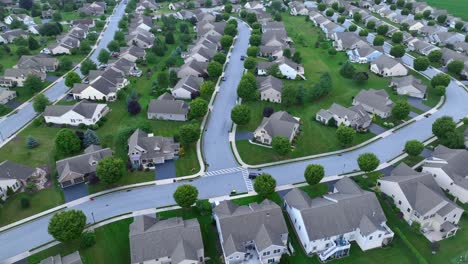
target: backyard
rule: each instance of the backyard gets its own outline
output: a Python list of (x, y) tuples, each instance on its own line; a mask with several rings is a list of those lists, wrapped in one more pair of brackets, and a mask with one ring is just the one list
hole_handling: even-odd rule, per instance
[(468, 13), (466, 12), (468, 9), (468, 3), (467, 1), (455, 0), (428, 0), (425, 2), (431, 6), (436, 8), (443, 9), (447, 10), (451, 15), (459, 17), (466, 21), (468, 21)]

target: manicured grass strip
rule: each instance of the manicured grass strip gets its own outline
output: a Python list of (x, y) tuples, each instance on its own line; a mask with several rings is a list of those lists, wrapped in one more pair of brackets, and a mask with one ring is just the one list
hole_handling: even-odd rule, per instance
[(419, 264), (427, 264), (429, 263), (409, 241), (405, 235), (403, 233), (398, 227), (394, 227), (396, 228), (393, 228), (394, 233), (398, 235), (402, 240), (403, 242), (410, 250), (415, 256)]

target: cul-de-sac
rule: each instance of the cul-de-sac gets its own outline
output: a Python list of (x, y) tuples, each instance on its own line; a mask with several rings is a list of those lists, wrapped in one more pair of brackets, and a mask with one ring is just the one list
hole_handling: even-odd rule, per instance
[(316, 263), (353, 264), (468, 264), (468, 2), (464, 0), (5, 0), (0, 0), (0, 264), (297, 264)]

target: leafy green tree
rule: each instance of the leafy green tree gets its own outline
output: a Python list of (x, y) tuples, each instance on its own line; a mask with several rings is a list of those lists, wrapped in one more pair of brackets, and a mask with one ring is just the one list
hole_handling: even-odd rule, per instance
[(434, 87), (434, 93), (438, 96), (445, 96), (446, 92), (446, 87), (441, 85)]
[(393, 56), (397, 58), (399, 58), (403, 57), (406, 51), (404, 46), (400, 44), (396, 44), (398, 45), (395, 45), (391, 48), (390, 53)]
[(440, 63), (442, 59), (443, 54), (442, 53), (440, 50), (435, 50), (431, 52), (430, 52), (428, 56), (428, 59), (431, 61), (429, 62), (436, 63)]
[(447, 19), (447, 15), (439, 15), (436, 20), (437, 20), (438, 23), (441, 24), (445, 23)]
[(326, 8), (327, 7), (326, 4), (322, 3), (319, 3), (318, 6), (317, 5), (319, 11), (324, 11)]
[(345, 22), (346, 18), (346, 17), (342, 15), (337, 18), (337, 22), (340, 24), (343, 24)]
[(249, 123), (251, 117), (251, 113), (249, 108), (245, 105), (241, 105), (243, 104), (239, 105), (236, 105), (231, 111), (231, 119), (235, 124), (240, 125), (245, 125)]
[(83, 143), (83, 145), (85, 148), (91, 145), (100, 145), (100, 142), (99, 138), (96, 133), (92, 130), (91, 129), (87, 129), (84, 134)]
[(130, 115), (136, 115), (141, 112), (141, 106), (138, 101), (137, 99), (132, 99), (127, 102), (127, 110)]
[(370, 30), (374, 30), (376, 25), (376, 22), (373, 20), (371, 20), (367, 22), (366, 27), (366, 28)]
[(23, 83), (23, 88), (28, 91), (38, 92), (39, 91), (44, 87), (44, 83), (38, 76), (34, 75), (29, 75)]
[(89, 248), (95, 245), (96, 241), (96, 236), (94, 232), (90, 231), (85, 231), (87, 232), (83, 232), (81, 236), (80, 247), (83, 248)]
[(334, 15), (334, 10), (333, 9), (329, 9), (327, 10), (326, 11), (326, 16), (330, 17)]
[(232, 4), (228, 3), (224, 6), (224, 11), (229, 14), (232, 12)]
[(382, 36), (378, 35), (377, 37), (376, 35), (373, 41), (373, 45), (376, 46), (383, 46), (384, 42), (385, 42), (385, 38)]
[(447, 66), (447, 68), (449, 72), (454, 74), (459, 75), (464, 68), (465, 66), (463, 61), (459, 60), (452, 60)]
[(405, 147), (405, 152), (409, 155), (414, 157), (420, 155), (424, 149), (424, 144), (417, 140), (410, 140), (406, 142)]
[(232, 37), (228, 35), (224, 35), (221, 39), (220, 41), (221, 45), (221, 46), (225, 51), (230, 50), (228, 49), (232, 46), (233, 40), (233, 38)]
[(168, 44), (174, 44), (175, 42), (174, 36), (172, 32), (167, 32), (165, 36), (165, 43)]
[(102, 48), (98, 55), (98, 61), (103, 64), (108, 62), (110, 58), (110, 54), (107, 50), (103, 49)]
[(62, 21), (63, 18), (60, 12), (54, 12), (52, 16), (52, 20), (55, 22), (59, 22)]
[(464, 146), (464, 136), (463, 138), (462, 134), (458, 133), (455, 131), (448, 131), (443, 138), (439, 138), (441, 144), (449, 148), (457, 149), (459, 148), (463, 148)]
[(177, 75), (177, 72), (173, 70), (172, 69), (169, 73), (169, 81), (171, 86), (175, 86), (177, 83), (179, 79)]
[(116, 182), (124, 175), (125, 171), (125, 164), (122, 159), (110, 156), (104, 158), (99, 161), (96, 170), (96, 175), (99, 179), (101, 181), (106, 184), (111, 184)]
[(120, 43), (118, 41), (114, 40), (113, 40), (109, 42), (107, 46), (107, 49), (112, 52), (118, 52), (120, 49)]
[(259, 35), (254, 34), (253, 36), (252, 34), (249, 40), (250, 45), (253, 46), (260, 46), (261, 42), (261, 36)]
[(299, 64), (302, 62), (302, 57), (300, 52), (298, 51), (296, 51), (293, 56), (292, 59), (295, 62)]
[(359, 31), (359, 36), (363, 37), (367, 37), (369, 33), (368, 30), (364, 29), (363, 29)]
[(86, 55), (87, 54), (88, 54), (91, 50), (92, 49), (90, 44), (89, 41), (85, 40), (82, 40), (80, 43), (79, 50), (80, 54)]
[(291, 143), (290, 143), (288, 138), (279, 136), (272, 138), (272, 149), (278, 154), (282, 156), (283, 156), (291, 152)]
[(426, 57), (419, 57), (415, 59), (413, 63), (413, 66), (416, 71), (425, 71), (429, 67), (430, 63), (429, 59)]
[(31, 50), (35, 50), (39, 48), (40, 46), (40, 45), (37, 41), (33, 36), (29, 36), (28, 39), (28, 48)]
[(315, 164), (311, 164), (306, 167), (304, 174), (305, 179), (308, 184), (312, 186), (318, 184), (322, 180), (325, 175), (324, 167), (321, 165)]
[(97, 70), (97, 65), (91, 60), (90, 59), (86, 59), (81, 65), (80, 70), (83, 75), (88, 75), (91, 70)]
[(464, 25), (464, 23), (460, 21), (457, 21), (455, 24), (455, 29), (459, 31), (462, 30), (462, 29)]
[(256, 22), (257, 22), (257, 15), (254, 13), (248, 13), (246, 17), (246, 21), (250, 24), (252, 24)]
[(51, 103), (47, 97), (44, 94), (40, 93), (42, 94), (38, 94), (33, 100), (33, 107), (34, 111), (38, 113), (42, 113), (48, 105), (52, 104)]
[(179, 139), (181, 144), (184, 145), (189, 145), (196, 142), (199, 139), (200, 135), (200, 130), (197, 124), (188, 124), (181, 126), (179, 130)]
[(254, 189), (257, 194), (263, 197), (266, 197), (274, 193), (276, 186), (276, 180), (269, 174), (264, 173), (257, 176), (257, 177), (254, 182)]
[(233, 37), (237, 35), (237, 29), (236, 25), (228, 23), (225, 27), (224, 30), (224, 34), (227, 35), (231, 36)]
[(366, 81), (367, 81), (369, 77), (367, 73), (365, 72), (358, 72), (353, 76), (353, 80), (357, 82), (358, 84), (362, 84)]
[(348, 61), (340, 68), (340, 74), (345, 78), (351, 79), (354, 75), (356, 71), (355, 67)]
[(184, 184), (179, 186), (178, 186), (176, 190), (173, 195), (173, 197), (175, 201), (180, 207), (185, 208), (189, 208), (198, 201), (198, 192), (197, 188), (192, 185), (188, 184)]
[(224, 53), (220, 52), (219, 52), (215, 54), (213, 58), (213, 60), (219, 62), (220, 64), (224, 64), (226, 60), (226, 55)]
[(392, 42), (396, 44), (398, 44), (402, 43), (403, 39), (403, 33), (401, 32), (396, 32), (392, 35), (391, 39), (392, 37)]
[(79, 152), (81, 149), (81, 142), (77, 135), (70, 129), (64, 128), (60, 130), (59, 130), (56, 136), (55, 141), (55, 147), (58, 152), (62, 154), (67, 155), (73, 154)]
[(439, 138), (444, 138), (448, 132), (455, 132), (456, 127), (456, 123), (454, 121), (452, 117), (446, 116), (444, 116), (439, 118), (434, 122), (432, 126), (432, 130), (433, 134)]
[(54, 237), (57, 240), (61, 242), (66, 242), (80, 238), (86, 224), (86, 216), (82, 211), (78, 210), (67, 210), (56, 214), (50, 219), (48, 227), (48, 233)]
[(378, 166), (380, 162), (376, 155), (372, 153), (366, 153), (359, 155), (357, 162), (360, 169), (361, 170), (365, 172), (370, 172), (375, 170)]
[(201, 84), (200, 89), (201, 96), (207, 100), (209, 100), (211, 97), (215, 89), (215, 83), (211, 81), (205, 81)]
[(392, 109), (392, 116), (397, 119), (400, 120), (402, 120), (408, 117), (410, 112), (410, 105), (405, 101), (397, 101)]
[(354, 12), (353, 18), (354, 22), (359, 23), (360, 21), (361, 23), (362, 17), (361, 13), (357, 12), (355, 14)]
[(450, 83), (451, 80), (449, 75), (443, 73), (439, 73), (431, 79), (431, 83), (432, 87), (442, 86), (447, 87)]
[(39, 145), (38, 141), (33, 137), (34, 136), (28, 135), (26, 141), (26, 145), (28, 149), (32, 149), (38, 147), (36, 146), (40, 146)]
[(41, 25), (38, 30), (39, 34), (43, 36), (53, 36), (61, 34), (63, 29), (62, 28), (60, 24), (56, 22), (50, 22)]
[(423, 12), (423, 17), (426, 19), (430, 18), (432, 12), (430, 11), (432, 10), (427, 10)]
[(208, 67), (207, 69), (209, 78), (215, 79), (222, 75), (223, 69), (223, 64), (222, 66), (219, 62), (213, 61), (212, 61), (208, 63)]
[(254, 100), (257, 96), (257, 87), (256, 80), (255, 76), (251, 73), (246, 73), (241, 79), (237, 88), (237, 92), (238, 96), (244, 100)]
[(356, 134), (356, 132), (353, 128), (341, 125), (340, 125), (336, 131), (336, 133), (338, 140), (343, 146), (347, 146), (351, 144), (353, 141)]
[(208, 105), (207, 101), (200, 97), (197, 98), (191, 101), (190, 106), (190, 113), (189, 115), (191, 119), (195, 119), (203, 117), (207, 112), (208, 110)]
[(297, 103), (298, 91), (296, 86), (292, 85), (288, 85), (283, 88), (283, 89), (281, 97), (282, 103), (283, 104), (286, 106), (291, 106)]
[[(247, 51), (247, 55), (250, 57), (255, 57), (253, 58), (257, 57), (258, 51), (259, 53), (259, 48), (256, 46), (252, 46), (248, 48)], [(284, 56), (284, 52), (283, 50), (283, 54)]]
[(256, 61), (255, 59), (251, 57), (247, 57), (244, 62), (244, 65), (245, 69), (250, 70), (254, 69), (256, 66)]
[(65, 56), (66, 57), (61, 58), (59, 62), (58, 68), (62, 71), (68, 71), (72, 69), (73, 67), (73, 61), (69, 58)]
[(65, 81), (65, 85), (68, 87), (74, 87), (72, 86), (76, 83), (81, 83), (81, 77), (75, 72), (69, 72), (66, 76)]

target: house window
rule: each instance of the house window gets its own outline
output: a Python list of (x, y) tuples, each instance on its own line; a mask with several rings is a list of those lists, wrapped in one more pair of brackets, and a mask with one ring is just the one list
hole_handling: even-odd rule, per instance
[(407, 210), (408, 213), (411, 211), (409, 207)]
[(295, 218), (294, 222), (297, 223), (297, 219)]
[(315, 251), (317, 248), (315, 245), (312, 250)]
[(378, 238), (381, 238), (382, 236), (382, 234), (380, 234), (379, 233)]
[(373, 238), (373, 236), (371, 236), (370, 235), (369, 240), (372, 240)]
[(453, 218), (454, 218), (458, 215), (454, 214)]
[(301, 230), (301, 226), (300, 227), (299, 225), (298, 230)]
[(402, 203), (400, 199), (398, 203), (400, 206)]
[(447, 219), (447, 217), (444, 217), (444, 221), (448, 220)]

